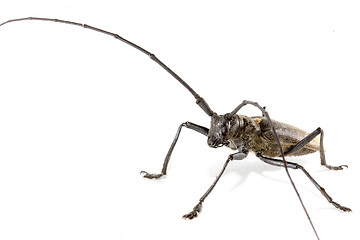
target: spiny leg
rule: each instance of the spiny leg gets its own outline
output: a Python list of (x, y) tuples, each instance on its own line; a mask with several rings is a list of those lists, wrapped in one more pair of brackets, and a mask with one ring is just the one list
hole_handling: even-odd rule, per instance
[(151, 179), (157, 178), (155, 179), (162, 177), (160, 176), (166, 175), (167, 168), (171, 155), (179, 137), (182, 127), (185, 127), (191, 129), (200, 133), (206, 136), (208, 135), (208, 133), (209, 129), (199, 125), (189, 122), (185, 122), (180, 125), (177, 131), (174, 139), (166, 156), (164, 161), (163, 166), (161, 173), (157, 174), (151, 174), (145, 171), (141, 171), (141, 174), (143, 174), (143, 177)]
[[(322, 194), (328, 201), (328, 202), (332, 204), (337, 208), (341, 209), (342, 211), (349, 212), (351, 211), (351, 209), (343, 206), (333, 201), (333, 200), (326, 192), (324, 188), (320, 186), (310, 174), (306, 171), (304, 167), (296, 163), (291, 162), (287, 162), (287, 166), (290, 168), (295, 169), (301, 169), (310, 180)], [(257, 154), (257, 157), (266, 163), (270, 164), (275, 166), (284, 167), (284, 162), (281, 160), (274, 159), (265, 157), (259, 154)]]
[(206, 198), (211, 192), (214, 188), (217, 183), (224, 172), (228, 164), (231, 160), (241, 160), (247, 157), (247, 153), (237, 152), (239, 153), (232, 154), (228, 157), (221, 171), (214, 181), (210, 187), (200, 199), (199, 202), (193, 209), (190, 213), (184, 215), (183, 218), (186, 219), (192, 219), (198, 216), (202, 208), (202, 204)]
[(284, 154), (285, 156), (288, 155), (292, 154), (296, 152), (304, 147), (309, 143), (317, 136), (320, 134), (320, 152), (321, 164), (331, 170), (342, 170), (345, 166), (347, 169), (348, 165), (332, 166), (327, 164), (326, 162), (324, 150), (323, 140), (324, 134), (323, 130), (320, 127), (318, 128), (303, 139), (295, 145), (295, 146), (285, 153)]

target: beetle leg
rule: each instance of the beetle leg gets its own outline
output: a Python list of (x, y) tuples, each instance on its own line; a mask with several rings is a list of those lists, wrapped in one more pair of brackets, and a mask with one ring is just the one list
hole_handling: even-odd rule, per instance
[(184, 215), (183, 218), (186, 219), (192, 219), (196, 217), (197, 217), (198, 213), (200, 213), (202, 206), (202, 204), (206, 198), (211, 192), (214, 188), (217, 183), (224, 172), (228, 164), (231, 160), (241, 160), (245, 158), (246, 158), (247, 154), (248, 153), (238, 152), (230, 155), (229, 155), (221, 171), (214, 181), (210, 187), (200, 199), (199, 202), (193, 209), (190, 213)]
[(206, 136), (208, 135), (208, 133), (209, 129), (205, 127), (189, 122), (185, 122), (180, 125), (176, 133), (176, 135), (174, 139), (166, 156), (164, 161), (162, 170), (160, 174), (154, 174), (148, 173), (145, 171), (141, 171), (141, 174), (143, 174), (143, 177), (151, 179), (155, 179), (159, 178), (164, 175), (166, 175), (167, 168), (171, 155), (179, 137), (182, 127), (185, 127), (191, 129), (200, 133)]
[(226, 161), (220, 173), (210, 187), (200, 199), (199, 202), (193, 209), (190, 213), (184, 215), (183, 218), (186, 219), (192, 219), (198, 216), (198, 213), (200, 213), (202, 206), (202, 204), (207, 196), (209, 195), (214, 188), (220, 178), (224, 172), (229, 162), (233, 159), (232, 155), (230, 155)]
[(285, 153), (284, 154), (285, 156), (288, 155), (292, 154), (296, 152), (307, 145), (309, 143), (317, 136), (320, 134), (320, 152), (321, 164), (331, 170), (342, 170), (345, 166), (347, 169), (348, 165), (332, 166), (327, 164), (326, 162), (324, 150), (323, 140), (324, 134), (323, 130), (320, 127), (318, 128), (303, 139), (295, 145), (295, 146)]
[(321, 165), (325, 166), (326, 167), (331, 170), (341, 170), (345, 167), (348, 168), (348, 166), (347, 165), (335, 166), (328, 165), (326, 162), (324, 150), (323, 141), (324, 136), (324, 132), (321, 128), (320, 131), (321, 129), (320, 140), (320, 151)]
[[(332, 204), (337, 208), (341, 209), (343, 211), (348, 212), (352, 211), (351, 209), (343, 206), (333, 201), (333, 200), (326, 192), (324, 188), (320, 186), (310, 174), (306, 171), (304, 167), (296, 163), (290, 162), (286, 161), (288, 168), (297, 169), (301, 169), (310, 180), (322, 194), (328, 201), (328, 202)], [(284, 162), (281, 160), (274, 159), (265, 157), (259, 154), (256, 156), (264, 162), (275, 166), (284, 167)]]

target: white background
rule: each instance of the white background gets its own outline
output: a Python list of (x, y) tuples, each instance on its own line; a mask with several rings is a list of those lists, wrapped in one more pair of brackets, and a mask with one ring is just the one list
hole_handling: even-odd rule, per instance
[[(230, 239), (316, 239), (283, 169), (264, 164), (252, 155), (242, 162), (232, 162), (214, 190), (206, 200), (199, 218), (187, 222), (180, 217), (190, 211), (215, 178), (231, 150), (207, 148), (205, 137), (187, 129), (183, 130), (170, 162), (167, 176), (158, 181), (141, 178), (139, 171), (159, 172), (169, 146), (180, 123), (190, 121), (208, 127), (210, 120), (186, 89), (144, 54), (108, 36), (78, 27), (49, 22), (27, 21), (0, 26), (0, 239)], [(300, 171), (291, 172), (321, 239), (359, 239), (359, 131), (359, 88), (356, 83), (360, 77), (360, 15), (356, 1), (213, 1), (5, 1), (0, 2), (0, 22), (19, 17), (50, 17), (80, 22), (114, 32), (154, 53), (208, 101), (213, 110), (223, 114), (232, 110), (244, 99), (253, 100), (267, 106), (272, 118), (295, 125), (310, 132), (320, 126), (325, 130), (325, 144), (328, 163), (335, 165), (348, 164), (350, 169), (336, 172), (321, 167), (318, 154), (290, 159), (302, 164), (336, 201), (353, 209), (353, 213), (343, 213), (332, 206)], [(252, 116), (260, 114), (255, 108), (245, 107), (240, 113)]]

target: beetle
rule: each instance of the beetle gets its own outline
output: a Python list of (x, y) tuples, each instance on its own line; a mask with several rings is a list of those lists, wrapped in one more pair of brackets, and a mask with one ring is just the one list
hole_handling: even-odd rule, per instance
[[(145, 171), (140, 171), (144, 178), (157, 179), (167, 174), (167, 168), (170, 158), (181, 132), (183, 127), (193, 130), (207, 137), (207, 142), (210, 148), (217, 148), (225, 146), (230, 148), (236, 152), (228, 156), (222, 169), (210, 187), (191, 211), (183, 216), (185, 219), (192, 219), (198, 216), (201, 210), (204, 201), (214, 188), (224, 172), (230, 161), (245, 159), (251, 151), (262, 161), (268, 164), (280, 167), (284, 167), (299, 198), (302, 204), (300, 196), (297, 191), (288, 172), (288, 168), (301, 170), (332, 205), (341, 210), (347, 212), (351, 212), (350, 208), (341, 205), (333, 200), (323, 187), (320, 186), (304, 167), (296, 163), (286, 161), (284, 156), (297, 156), (309, 154), (319, 151), (320, 153), (321, 164), (331, 170), (341, 170), (347, 167), (347, 165), (334, 166), (327, 164), (324, 151), (323, 140), (324, 133), (322, 129), (318, 128), (310, 133), (285, 123), (277, 121), (271, 119), (265, 108), (261, 106), (256, 102), (245, 100), (232, 111), (232, 112), (220, 115), (213, 111), (204, 99), (196, 92), (181, 78), (153, 54), (139, 46), (122, 37), (117, 34), (84, 24), (63, 20), (47, 18), (28, 17), (9, 20), (0, 24), (0, 26), (13, 22), (31, 20), (49, 21), (68, 24), (82, 27), (105, 34), (109, 35), (133, 47), (147, 55), (171, 75), (189, 91), (193, 95), (201, 109), (211, 118), (210, 129), (190, 122), (185, 122), (180, 125), (164, 161), (161, 173), (149, 173)], [(253, 105), (262, 112), (262, 116), (249, 117), (244, 115), (236, 114), (244, 105)], [(309, 216), (308, 217), (316, 235), (317, 235)], [(304, 205), (303, 207), (307, 215)]]

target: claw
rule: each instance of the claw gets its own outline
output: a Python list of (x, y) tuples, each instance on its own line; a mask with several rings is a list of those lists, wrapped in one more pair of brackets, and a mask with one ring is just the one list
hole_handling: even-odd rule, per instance
[(349, 208), (343, 206), (342, 205), (340, 209), (346, 212), (350, 212), (353, 211)]
[(324, 166), (331, 170), (343, 170), (344, 168), (348, 168), (348, 165), (333, 166), (325, 164), (327, 165)]
[(164, 175), (162, 174), (151, 174), (145, 171), (141, 171), (140, 174), (144, 177), (150, 179), (155, 179), (153, 178), (157, 179), (161, 177), (162, 176)]
[(196, 217), (197, 217), (198, 213), (195, 211), (193, 211), (189, 213), (184, 215), (182, 218), (186, 219), (190, 219), (190, 220)]
[(190, 219), (190, 220), (198, 216), (198, 213), (200, 213), (202, 207), (202, 203), (201, 202), (197, 204), (190, 213), (184, 215), (182, 218), (186, 219)]
[(350, 212), (353, 211), (349, 208), (343, 206), (335, 202), (331, 202), (335, 207), (340, 209), (341, 210), (345, 212)]

